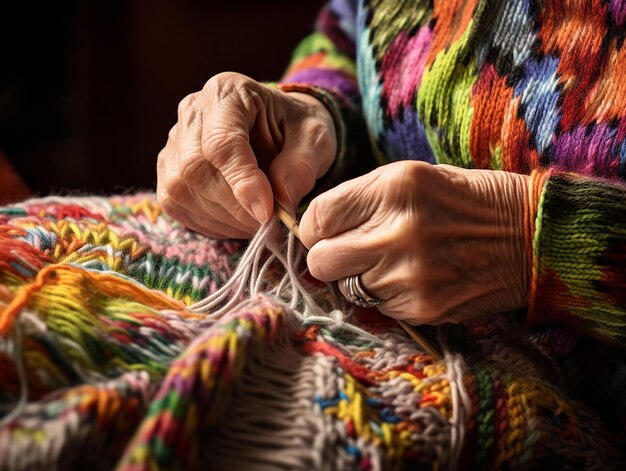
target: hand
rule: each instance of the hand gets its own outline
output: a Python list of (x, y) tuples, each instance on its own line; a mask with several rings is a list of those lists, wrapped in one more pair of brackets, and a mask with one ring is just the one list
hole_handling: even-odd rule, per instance
[(385, 301), (379, 308), (384, 314), (418, 324), (436, 324), (461, 321), (473, 317), (516, 309), (526, 305), (528, 288), (527, 260), (524, 239), (524, 212), (528, 191), (528, 176), (498, 171), (462, 169), (445, 165), (433, 166), (423, 162), (403, 161), (381, 167), (366, 175), (344, 183), (314, 199), (300, 221), (300, 235), (305, 245), (310, 248), (307, 261), (311, 274), (320, 280), (331, 281), (360, 273), (363, 286), (371, 296)]
[(274, 196), (287, 208), (295, 208), (301, 198), (313, 188), (316, 179), (326, 172), (334, 160), (337, 145), (332, 115), (318, 99), (303, 93), (287, 93), (268, 87), (240, 74), (224, 73), (211, 78), (200, 92), (189, 95), (179, 105), (177, 124), (171, 129), (166, 146), (159, 154), (157, 169), (157, 197), (164, 210), (171, 216), (193, 230), (217, 238), (248, 238), (272, 216)]

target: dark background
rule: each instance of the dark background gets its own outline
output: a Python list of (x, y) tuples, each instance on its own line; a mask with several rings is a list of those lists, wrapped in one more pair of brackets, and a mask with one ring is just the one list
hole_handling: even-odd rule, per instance
[(324, 0), (230, 0), (218, 2), (207, 0), (113, 0), (101, 1), (57, 0), (53, 2), (14, 2), (9, 12), (5, 6), (0, 7), (0, 151), (6, 155), (33, 191), (38, 194), (77, 192), (102, 194), (129, 190), (154, 188), (156, 156), (165, 143), (168, 131), (175, 121), (178, 102), (189, 93), (199, 90), (212, 75), (227, 70), (240, 72), (259, 80), (277, 80), (287, 65), (292, 50), (302, 38), (312, 31), (316, 15)]

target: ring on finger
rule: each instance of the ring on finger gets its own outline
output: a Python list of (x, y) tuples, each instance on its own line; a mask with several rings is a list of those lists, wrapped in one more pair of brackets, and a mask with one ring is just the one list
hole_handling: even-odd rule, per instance
[(363, 287), (360, 278), (361, 274), (349, 276), (343, 279), (345, 291), (345, 296), (348, 301), (360, 307), (372, 307), (383, 303), (384, 301), (371, 296)]

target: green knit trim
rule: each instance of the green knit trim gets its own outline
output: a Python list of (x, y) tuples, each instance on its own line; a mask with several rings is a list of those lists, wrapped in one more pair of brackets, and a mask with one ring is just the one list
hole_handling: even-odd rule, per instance
[(531, 307), (531, 314), (535, 321), (564, 321), (591, 334), (626, 345), (626, 277), (624, 270), (626, 239), (626, 187), (603, 180), (586, 178), (571, 174), (555, 174), (550, 177), (541, 196), (538, 208), (533, 248), (534, 266), (534, 294)]

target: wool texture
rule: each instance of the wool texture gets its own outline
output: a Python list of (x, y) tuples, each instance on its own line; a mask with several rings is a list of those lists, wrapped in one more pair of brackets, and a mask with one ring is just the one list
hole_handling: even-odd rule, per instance
[[(164, 214), (151, 194), (103, 198), (45, 198), (0, 209), (0, 470), (108, 469), (129, 470), (180, 469), (340, 469), (543, 468), (608, 469), (621, 467), (620, 438), (599, 413), (577, 399), (576, 379), (589, 379), (583, 364), (570, 377), (561, 364), (573, 364), (580, 337), (570, 331), (556, 328), (529, 329), (523, 317), (507, 314), (438, 329), (435, 337), (445, 356), (440, 360), (425, 353), (391, 320), (370, 309), (348, 307), (334, 289), (309, 277), (294, 237), (272, 251), (270, 239), (254, 238), (247, 247), (241, 242), (211, 240), (187, 230)], [(270, 233), (279, 222), (275, 219), (260, 232)], [(610, 374), (604, 361), (592, 371)], [(307, 299), (286, 294), (295, 291), (306, 293)], [(618, 386), (612, 398), (623, 396)]]
[(529, 319), (534, 323), (565, 323), (586, 333), (626, 347), (623, 327), (626, 320), (626, 279), (623, 262), (626, 250), (626, 116), (626, 0), (330, 0), (320, 14), (316, 31), (296, 49), (292, 62), (280, 84), (284, 90), (308, 91), (322, 99), (334, 115), (340, 147), (339, 160), (320, 185), (321, 190), (350, 176), (345, 169), (363, 172), (373, 165), (408, 159), (472, 168), (501, 170), (519, 173), (548, 172), (533, 212), (539, 219), (528, 224), (530, 247), (533, 275)]
[(625, 318), (626, 176), (625, 0), (331, 0), (320, 14), (315, 33), (303, 41), (279, 87), (320, 97), (335, 119), (339, 144), (339, 157), (317, 187), (318, 192), (378, 164), (404, 159), (534, 174), (526, 223), (532, 285), (529, 312), (504, 313), (426, 332), (444, 353), (441, 361), (425, 353), (393, 322), (375, 311), (347, 305), (333, 286), (319, 283), (307, 274), (302, 249), (291, 235), (277, 242), (271, 238), (278, 221), (269, 222), (250, 243), (211, 240), (185, 229), (162, 212), (153, 195), (36, 199), (0, 209), (0, 470), (63, 469), (449, 469), (623, 469), (626, 414)]

